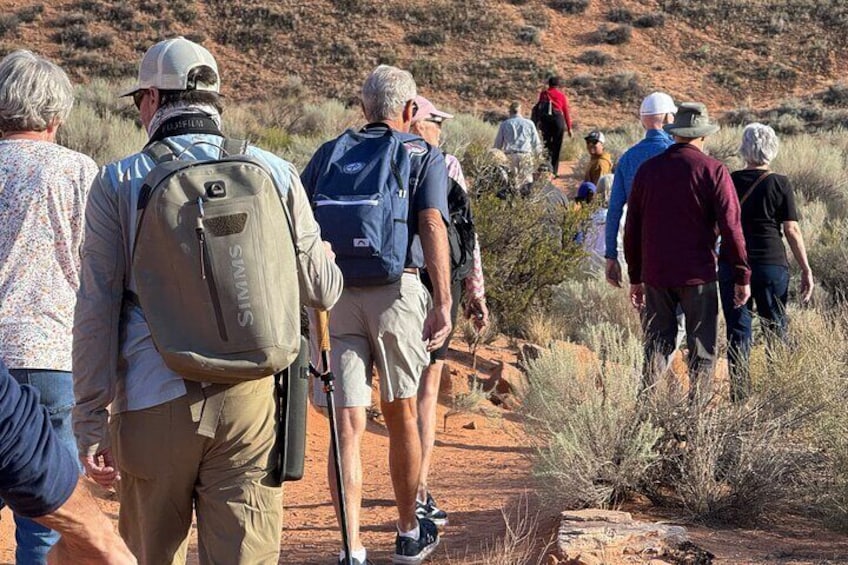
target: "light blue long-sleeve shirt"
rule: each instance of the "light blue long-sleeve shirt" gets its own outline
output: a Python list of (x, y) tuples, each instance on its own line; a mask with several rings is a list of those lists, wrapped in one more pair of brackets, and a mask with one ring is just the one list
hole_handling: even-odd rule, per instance
[(618, 235), (621, 221), (637, 170), (645, 161), (663, 152), (675, 142), (664, 130), (647, 130), (645, 137), (626, 151), (619, 159), (617, 164), (609, 201), (605, 234), (605, 258), (618, 259)]

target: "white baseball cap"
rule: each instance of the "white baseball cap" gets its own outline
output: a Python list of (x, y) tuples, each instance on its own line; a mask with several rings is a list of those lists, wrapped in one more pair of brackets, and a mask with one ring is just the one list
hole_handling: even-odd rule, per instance
[(220, 88), (220, 77), (215, 59), (207, 49), (180, 36), (175, 38), (159, 42), (148, 49), (140, 62), (137, 83), (127, 91), (123, 92), (120, 96), (129, 96), (140, 90), (151, 88), (157, 88), (163, 90), (188, 90), (188, 75), (191, 70), (200, 66), (208, 66), (215, 72), (216, 80), (214, 84), (198, 84), (193, 89), (218, 93)]
[(669, 113), (676, 114), (678, 110), (674, 103), (672, 98), (668, 94), (661, 92), (654, 92), (644, 98), (640, 107), (640, 116), (665, 114)]

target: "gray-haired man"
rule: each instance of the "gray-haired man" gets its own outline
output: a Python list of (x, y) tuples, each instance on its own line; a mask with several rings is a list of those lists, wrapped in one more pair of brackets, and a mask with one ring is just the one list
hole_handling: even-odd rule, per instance
[[(362, 107), (368, 124), (356, 135), (367, 138), (396, 137), (403, 145), (410, 162), (409, 179), (401, 179), (409, 189), (408, 234), (406, 258), (400, 279), (387, 284), (355, 286), (346, 281), (342, 296), (332, 312), (329, 325), (333, 368), (337, 377), (336, 400), (346, 505), (348, 512), (351, 553), (355, 563), (366, 563), (366, 555), (359, 534), (362, 487), (362, 469), (359, 448), (367, 423), (366, 410), (371, 404), (371, 368), (376, 367), (381, 379), (381, 406), (389, 434), (389, 466), (399, 516), (394, 563), (418, 564), (438, 545), (438, 534), (432, 520), (416, 518), (415, 505), (421, 461), (421, 447), (417, 423), (417, 397), (420, 377), (429, 360), (428, 352), (438, 349), (451, 332), (450, 266), (446, 225), (448, 183), (447, 170), (442, 152), (407, 132), (417, 111), (415, 82), (409, 72), (381, 64), (368, 76), (362, 87)], [(345, 135), (321, 146), (302, 173), (303, 185), (313, 197), (323, 174), (338, 156), (337, 143), (351, 138)], [(430, 295), (420, 280), (418, 270), (425, 266), (432, 282), (434, 306), (430, 309)], [(331, 454), (329, 476), (337, 499)], [(323, 404), (325, 399), (318, 393), (316, 403)]]

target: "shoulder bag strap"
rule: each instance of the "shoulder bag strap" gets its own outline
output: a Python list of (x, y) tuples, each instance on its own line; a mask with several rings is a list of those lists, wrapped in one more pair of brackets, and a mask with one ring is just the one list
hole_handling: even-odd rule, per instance
[(749, 197), (757, 186), (765, 179), (772, 174), (772, 171), (766, 171), (756, 179), (756, 180), (749, 188), (740, 200), (740, 208)]

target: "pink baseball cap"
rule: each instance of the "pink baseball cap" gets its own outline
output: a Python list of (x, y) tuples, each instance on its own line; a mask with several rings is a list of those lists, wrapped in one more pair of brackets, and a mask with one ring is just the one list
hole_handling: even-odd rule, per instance
[(440, 123), (446, 119), (450, 119), (454, 117), (454, 115), (438, 110), (429, 100), (422, 96), (419, 95), (415, 97), (414, 102), (417, 105), (418, 109), (412, 120), (413, 123), (424, 120), (428, 120), (436, 123)]

